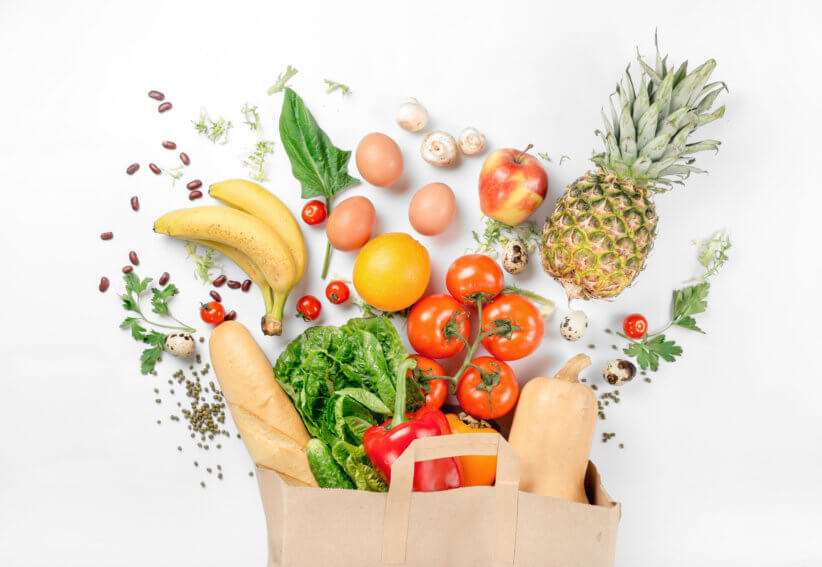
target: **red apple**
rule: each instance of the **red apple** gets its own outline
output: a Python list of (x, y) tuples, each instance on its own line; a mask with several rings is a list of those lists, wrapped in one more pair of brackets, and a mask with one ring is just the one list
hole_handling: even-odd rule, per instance
[(536, 157), (526, 153), (530, 146), (524, 150), (504, 149), (493, 151), (484, 162), (479, 179), (479, 194), (481, 210), (486, 216), (509, 225), (517, 225), (525, 221), (541, 204), (546, 196), (548, 185), (547, 174)]

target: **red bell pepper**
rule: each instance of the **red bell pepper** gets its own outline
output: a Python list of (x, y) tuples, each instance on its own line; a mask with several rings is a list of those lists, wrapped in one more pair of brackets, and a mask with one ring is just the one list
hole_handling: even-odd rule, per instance
[[(363, 447), (372, 462), (390, 485), (391, 465), (410, 444), (416, 438), (444, 435), (450, 434), (450, 427), (444, 414), (436, 408), (424, 407), (416, 412), (405, 414), (407, 370), (414, 367), (417, 362), (413, 359), (408, 359), (401, 364), (397, 374), (395, 409), (393, 419), (379, 426), (372, 426), (363, 434)], [(417, 462), (415, 466), (413, 490), (425, 492), (445, 490), (462, 486), (462, 472), (460, 463), (457, 458), (450, 457), (439, 459)]]

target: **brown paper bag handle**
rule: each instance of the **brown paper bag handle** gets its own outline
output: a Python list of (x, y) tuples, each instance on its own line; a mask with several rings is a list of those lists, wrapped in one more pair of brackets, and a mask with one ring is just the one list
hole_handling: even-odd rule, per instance
[(415, 462), (441, 458), (474, 455), (497, 456), (496, 482), (494, 487), (495, 501), (494, 515), (496, 539), (493, 558), (501, 564), (513, 564), (515, 551), (520, 464), (519, 457), (510, 445), (497, 433), (489, 432), (430, 437), (415, 439), (391, 466), (391, 481), (386, 502), (382, 554), (382, 561), (386, 564), (400, 564), (405, 563), (409, 518)]

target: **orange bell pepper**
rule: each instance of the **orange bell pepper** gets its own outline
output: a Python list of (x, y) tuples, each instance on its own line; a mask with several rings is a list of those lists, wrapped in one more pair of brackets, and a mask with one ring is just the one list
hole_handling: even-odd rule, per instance
[[(463, 472), (463, 486), (475, 486), (492, 485), (495, 481), (497, 462), (497, 456), (464, 456), (459, 457)], [(487, 422), (475, 419), (462, 412), (458, 415), (454, 414), (447, 414), (446, 417), (451, 428), (451, 432), (455, 434), (493, 432), (495, 431)]]

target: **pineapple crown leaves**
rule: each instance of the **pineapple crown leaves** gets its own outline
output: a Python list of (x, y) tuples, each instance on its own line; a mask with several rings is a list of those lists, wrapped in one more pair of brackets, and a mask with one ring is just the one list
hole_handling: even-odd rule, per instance
[(597, 130), (605, 145), (604, 151), (591, 157), (598, 166), (622, 179), (629, 180), (651, 192), (662, 192), (672, 188), (674, 183), (681, 184), (692, 173), (705, 173), (693, 165), (695, 153), (708, 150), (718, 151), (719, 140), (707, 140), (688, 143), (688, 139), (696, 129), (722, 117), (725, 110), (724, 105), (711, 110), (719, 94), (728, 88), (723, 81), (707, 82), (716, 66), (715, 60), (710, 59), (689, 72), (687, 60), (676, 68), (668, 63), (668, 58), (660, 55), (657, 38), (655, 36), (656, 60), (653, 68), (637, 52), (641, 75), (638, 85), (634, 82), (628, 65), (614, 92), (609, 98), (609, 117), (603, 108), (602, 115), (605, 131)]

